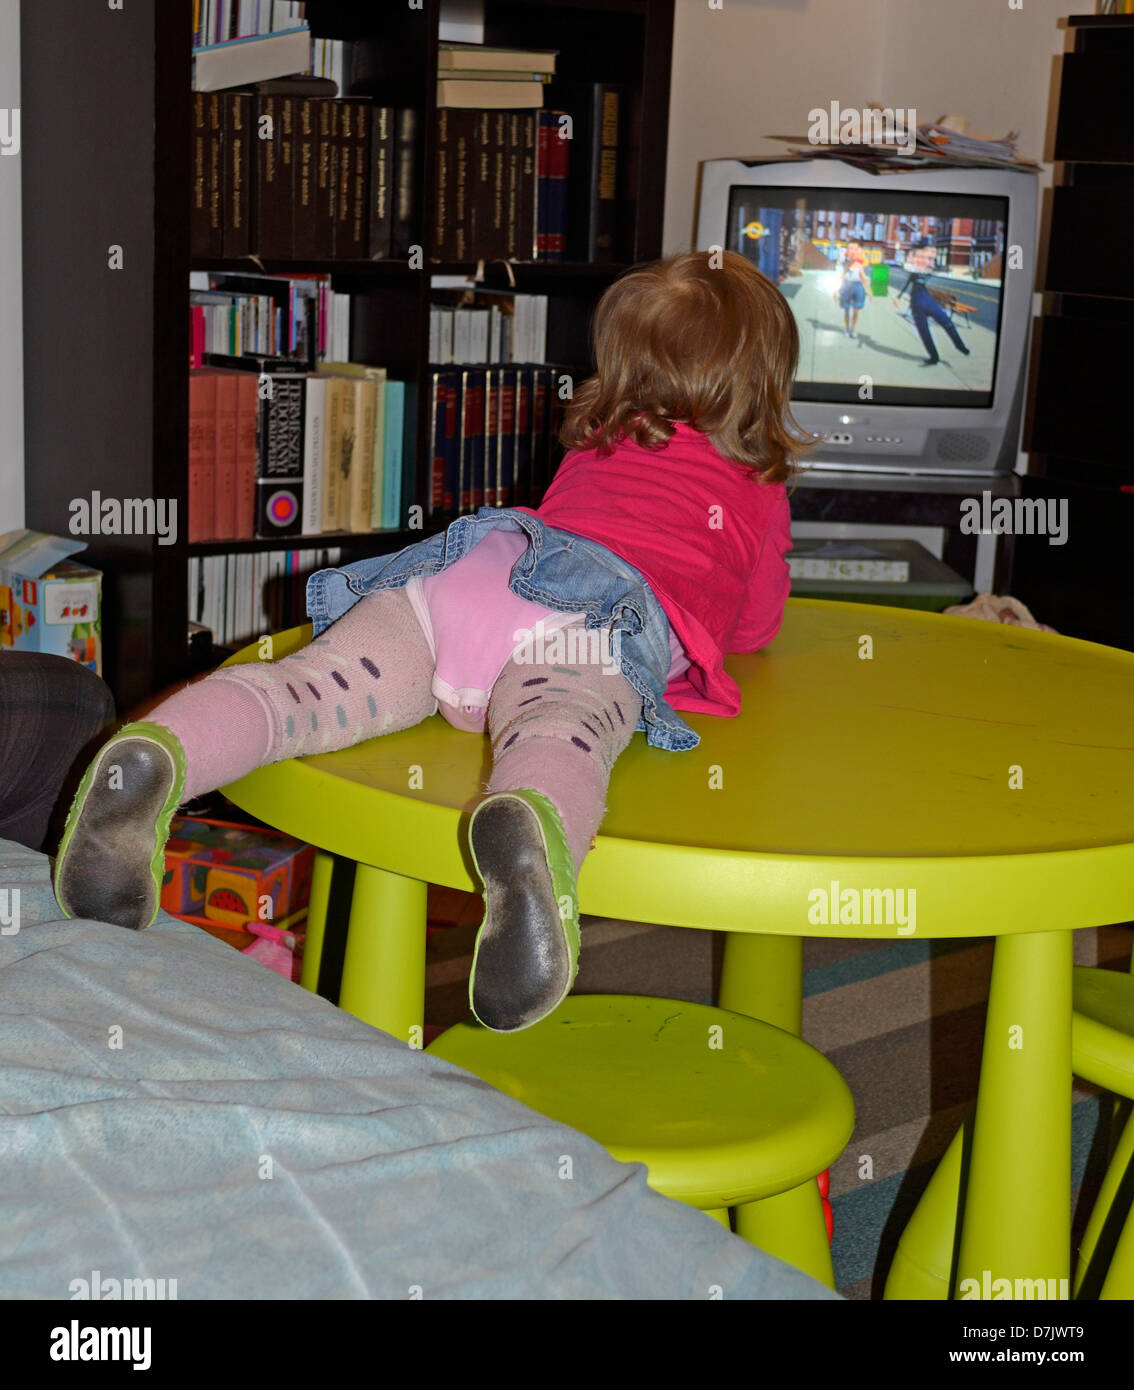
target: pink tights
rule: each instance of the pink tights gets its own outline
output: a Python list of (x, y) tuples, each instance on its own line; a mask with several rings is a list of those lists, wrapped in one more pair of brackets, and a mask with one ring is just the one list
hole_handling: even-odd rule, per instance
[[(438, 711), (431, 689), (434, 666), (431, 651), (404, 590), (380, 591), (361, 600), (309, 646), (282, 660), (221, 670), (169, 698), (146, 717), (171, 729), (183, 746), (187, 761), (186, 800), (230, 783), (257, 768), (284, 759), (340, 750), (377, 736), (410, 727)], [(488, 793), (526, 788), (545, 794), (558, 809), (578, 870), (605, 813), (605, 797), (613, 763), (631, 740), (641, 709), (641, 698), (623, 676), (597, 661), (578, 660), (559, 665), (507, 663), (493, 687), (487, 717), (494, 755)]]

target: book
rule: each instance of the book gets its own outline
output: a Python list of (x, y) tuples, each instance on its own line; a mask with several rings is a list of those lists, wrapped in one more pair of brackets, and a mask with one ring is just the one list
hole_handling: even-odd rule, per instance
[(315, 217), (319, 255), (328, 259), (334, 257), (334, 235), (339, 167), (338, 154), (340, 105), (336, 100), (319, 100), (315, 111), (317, 127)]
[(391, 255), (398, 257), (408, 256), (417, 239), (416, 221), (418, 213), (414, 191), (414, 174), (416, 161), (417, 117), (412, 108), (398, 110), (395, 125), (395, 190)]
[(367, 254), (372, 258), (385, 258), (391, 254), (393, 222), (393, 184), (395, 113), (392, 108), (384, 106), (369, 106), (369, 205)]
[(403, 476), (406, 456), (404, 446), (406, 420), (407, 386), (405, 382), (387, 380), (385, 387), (384, 426), (384, 462), (381, 493), (382, 498), (380, 527), (384, 529), (398, 529), (405, 523), (402, 516)]
[(519, 177), (515, 243), (512, 253), (518, 260), (536, 260), (535, 235), (536, 193), (536, 151), (537, 113), (525, 112), (512, 117), (518, 124), (518, 147)]
[(187, 538), (190, 543), (212, 539), (214, 528), (214, 489), (216, 434), (216, 374), (202, 371), (192, 371), (189, 380), (188, 515)]
[(191, 145), (190, 254), (195, 257), (205, 257), (219, 253), (211, 249), (210, 238), (208, 184), (208, 142), (206, 104), (207, 99), (205, 93), (193, 92), (190, 117)]
[(328, 382), (326, 377), (313, 374), (306, 378), (305, 428), (304, 445), (304, 480), (302, 530), (304, 535), (316, 535), (322, 532), (322, 499), (326, 395)]
[(368, 118), (365, 103), (344, 101), (339, 103), (338, 173), (335, 191), (334, 254), (336, 259), (360, 259), (365, 257), (367, 244), (367, 160)]
[(205, 94), (206, 148), (206, 167), (205, 172), (209, 255), (219, 256), (223, 254), (223, 217), (222, 206), (224, 187), (222, 142), (223, 138), (223, 102), (219, 93)]
[(497, 456), (498, 433), (500, 421), (499, 401), (500, 397), (500, 374), (497, 368), (489, 368), (483, 373), (484, 385), (484, 482), (479, 503), (474, 500), (473, 505), (497, 506), (498, 483)]
[(443, 78), (437, 81), (436, 104), (438, 108), (458, 107), (504, 109), (522, 108), (537, 109), (543, 104), (544, 84), (530, 80), (518, 81), (478, 81), (461, 78)]
[(213, 539), (234, 539), (238, 537), (237, 524), (237, 443), (239, 373), (214, 369), (216, 373), (216, 420), (215, 439)]
[(259, 399), (257, 378), (248, 372), (237, 374), (236, 468), (235, 535), (242, 540), (256, 535), (256, 484), (259, 454)]
[(318, 102), (310, 96), (296, 96), (294, 103), (295, 111), (293, 245), (293, 255), (298, 260), (316, 259), (323, 254), (325, 245), (324, 229), (319, 226), (317, 192), (319, 148)]
[(348, 382), (338, 375), (327, 378), (324, 400), (325, 419), (323, 440), (321, 517), (318, 530), (324, 533), (337, 531), (339, 527), (340, 501), (343, 489), (342, 472), (344, 399), (348, 389)]
[(294, 253), (294, 229), (295, 197), (294, 178), (295, 98), (269, 95), (257, 97), (257, 141), (255, 214), (258, 231), (257, 253), (265, 259), (291, 259)]
[(625, 136), (622, 109), (625, 93), (617, 84), (564, 82), (557, 80), (547, 89), (548, 103), (571, 116), (572, 128), (571, 188), (566, 221), (566, 258), (605, 263), (619, 258), (619, 201), (623, 178), (624, 143)]
[(526, 505), (531, 495), (532, 430), (532, 368), (519, 366), (516, 372), (514, 465), (513, 470), (513, 501), (507, 505)]
[(252, 219), (252, 96), (246, 92), (225, 92), (223, 97), (222, 165), (223, 169), (223, 193), (221, 199), (222, 229), (222, 255), (227, 258), (247, 256), (254, 250)]
[(436, 167), (437, 175), (432, 242), (432, 255), (441, 260), (467, 260), (470, 254), (469, 233), (469, 181), (472, 163), (471, 142), (474, 132), (475, 112), (439, 109), (436, 114)]
[(485, 371), (476, 368), (462, 370), (460, 374), (459, 459), (459, 511), (475, 510), (484, 504), (485, 474)]
[(438, 47), (438, 69), (467, 72), (488, 69), (514, 71), (532, 70), (555, 73), (558, 50), (537, 50), (490, 47), (479, 44), (466, 44), (443, 42)]
[(237, 38), (195, 48), (193, 52), (193, 89), (208, 92), (240, 86), (307, 70), (311, 62), (311, 41), (307, 24), (275, 34)]
[(368, 385), (366, 392), (355, 396), (354, 415), (357, 428), (350, 472), (353, 503), (340, 505), (343, 529), (361, 533), (381, 527), (380, 517), (385, 448), (385, 405), (387, 374), (385, 368), (345, 361), (329, 360), (320, 365), (319, 372), (325, 376), (337, 376)]
[(513, 498), (515, 494), (515, 476), (517, 433), (517, 386), (518, 368), (505, 367), (498, 370), (498, 418), (496, 430), (495, 489), (493, 505), (505, 507), (513, 505)]
[(256, 535), (261, 536), (283, 536), (299, 534), (302, 520), (304, 417), (306, 377), (301, 373), (266, 373), (270, 384), (260, 392), (259, 447), (256, 492)]

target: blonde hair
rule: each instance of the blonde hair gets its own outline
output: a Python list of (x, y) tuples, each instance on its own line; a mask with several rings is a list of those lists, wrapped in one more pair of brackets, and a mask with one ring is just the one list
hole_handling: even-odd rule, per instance
[(781, 291), (744, 257), (734, 252), (680, 254), (630, 271), (607, 290), (596, 308), (593, 328), (597, 371), (574, 394), (558, 437), (567, 449), (595, 450), (600, 458), (609, 454), (616, 443), (627, 438), (646, 448), (660, 448), (673, 436), (675, 422), (685, 422), (706, 434), (721, 455), (748, 467), (764, 481), (781, 482), (794, 475), (797, 455), (813, 443), (790, 415), (790, 394), (799, 352), (798, 329)]

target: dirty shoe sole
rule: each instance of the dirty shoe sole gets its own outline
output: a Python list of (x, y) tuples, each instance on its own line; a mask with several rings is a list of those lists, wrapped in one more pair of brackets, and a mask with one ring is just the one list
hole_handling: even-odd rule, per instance
[(175, 736), (160, 726), (130, 724), (98, 753), (87, 770), (71, 808), (55, 867), (55, 893), (66, 916), (105, 921), (136, 930), (149, 926), (157, 915), (164, 872), (164, 849), (172, 816), (180, 801), (184, 785), (185, 757)]
[[(553, 805), (536, 792), (499, 793), (478, 806), (470, 825), (470, 848), (485, 889), (485, 915), (477, 940), (470, 980), (470, 1004), (477, 1019), (492, 1031), (507, 1032), (527, 1028), (549, 1014), (568, 995), (576, 974), (578, 955), (578, 915), (575, 901), (574, 864)], [(569, 914), (561, 913), (561, 902), (569, 903)]]

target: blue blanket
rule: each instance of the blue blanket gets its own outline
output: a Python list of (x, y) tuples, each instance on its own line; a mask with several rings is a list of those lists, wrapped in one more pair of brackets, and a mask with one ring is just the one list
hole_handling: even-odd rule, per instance
[[(824, 1299), (837, 1295), (730, 1234), (702, 1214), (649, 1190), (643, 1166), (617, 1163), (595, 1142), (538, 1114), (449, 1063), (412, 1050), (165, 913), (144, 933), (63, 917), (53, 897), (46, 856), (0, 841), (0, 1298), (82, 1298), (124, 1280), (155, 1280), (123, 1291), (183, 1299), (261, 1298), (672, 1299)], [(561, 1178), (563, 1156), (572, 1158), (573, 1177)]]

